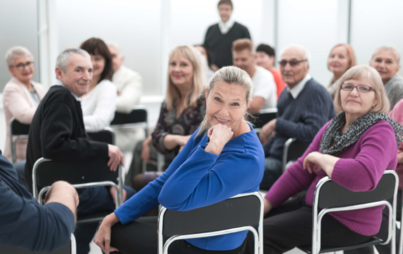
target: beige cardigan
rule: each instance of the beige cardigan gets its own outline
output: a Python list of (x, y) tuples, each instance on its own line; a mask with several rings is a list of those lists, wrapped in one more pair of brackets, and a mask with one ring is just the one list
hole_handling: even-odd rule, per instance
[[(10, 131), (9, 124), (12, 117), (16, 118), (19, 122), (26, 124), (30, 124), (32, 120), (36, 110), (36, 106), (34, 101), (29, 91), (24, 84), (20, 82), (17, 78), (13, 77), (6, 85), (3, 91), (3, 104), (5, 115), (6, 120), (7, 132), (6, 144), (4, 154), (7, 159), (11, 162), (10, 139)], [(16, 148), (17, 161), (24, 160), (26, 157), (26, 153), (27, 139), (22, 139), (17, 141)], [(31, 81), (31, 83), (34, 87), (40, 99), (44, 98), (45, 92), (42, 86), (38, 83)]]

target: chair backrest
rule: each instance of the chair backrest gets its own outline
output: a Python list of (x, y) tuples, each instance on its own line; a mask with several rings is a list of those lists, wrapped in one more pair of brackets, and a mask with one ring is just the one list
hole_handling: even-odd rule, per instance
[(269, 108), (271, 109), (266, 109), (262, 110), (257, 114), (253, 115), (252, 119), (251, 117), (251, 122), (253, 123), (255, 130), (257, 129), (261, 129), (265, 124), (274, 119), (277, 117), (277, 108)]
[[(107, 159), (84, 160), (68, 161), (54, 161), (44, 158), (40, 158), (35, 162), (33, 170), (33, 186), (36, 182), (36, 190), (40, 190), (44, 187), (52, 185), (55, 182), (61, 180), (69, 182), (71, 184), (77, 184), (92, 183), (108, 181), (118, 184), (118, 170), (112, 172), (107, 165)], [(34, 196), (35, 194), (35, 188), (34, 190)]]
[(394, 192), (397, 187), (398, 182), (398, 178), (396, 174), (393, 170), (387, 170), (385, 172), (374, 190), (370, 191), (362, 192), (354, 192), (347, 189), (330, 180), (330, 178), (326, 177), (320, 180), (316, 187), (315, 194), (315, 200), (318, 199), (318, 208), (325, 208), (340, 207), (361, 204), (379, 201), (388, 199), (394, 196)]
[(146, 123), (147, 121), (148, 114), (146, 109), (144, 108), (138, 107), (140, 108), (135, 108), (128, 114), (123, 113), (115, 112), (115, 116), (111, 123), (111, 126), (124, 125), (134, 124), (141, 123)]
[(286, 142), (284, 146), (283, 155), (283, 172), (285, 172), (287, 163), (291, 161), (295, 161), (302, 156), (308, 147), (310, 145), (307, 145), (301, 142), (294, 138), (289, 138)]
[(251, 193), (244, 196), (240, 195), (220, 202), (212, 205), (188, 211), (175, 211), (166, 209), (162, 214), (163, 218), (162, 229), (162, 235), (167, 236), (193, 234), (216, 231), (246, 226), (256, 226), (259, 224), (261, 209), (263, 205), (261, 196), (259, 199), (258, 193)]
[(29, 131), (30, 125), (20, 123), (19, 121), (14, 118), (13, 117), (10, 121), (10, 130), (12, 135), (28, 135), (29, 133)]
[(89, 132), (87, 133), (91, 139), (95, 141), (102, 142), (110, 144), (115, 144), (115, 136), (112, 129), (108, 128), (105, 128), (105, 129), (98, 132)]

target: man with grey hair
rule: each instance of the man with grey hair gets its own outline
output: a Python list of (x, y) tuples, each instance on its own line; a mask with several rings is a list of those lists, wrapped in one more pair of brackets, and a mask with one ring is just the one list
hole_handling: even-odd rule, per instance
[[(108, 165), (113, 172), (120, 163), (124, 163), (122, 154), (118, 147), (104, 143), (89, 140), (86, 135), (83, 120), (81, 105), (79, 98), (88, 92), (93, 70), (90, 56), (85, 50), (72, 48), (65, 50), (58, 56), (55, 69), (56, 75), (61, 84), (52, 86), (39, 105), (32, 121), (29, 134), (27, 150), (27, 160), (25, 168), (27, 183), (32, 190), (32, 169), (35, 161), (42, 157), (49, 159), (61, 161), (68, 161), (109, 160)], [(108, 189), (104, 187), (87, 188), (81, 192), (79, 208), (77, 208), (78, 214), (88, 214), (101, 211), (113, 211), (115, 207), (114, 199)], [(97, 223), (91, 224), (79, 225), (75, 232), (77, 243), (77, 254), (89, 253), (89, 244), (95, 234)], [(129, 187), (125, 187), (126, 198), (131, 196), (136, 192)]]
[[(119, 45), (115, 43), (109, 43), (108, 47), (112, 57), (112, 64), (114, 72), (112, 79), (112, 83), (115, 84), (117, 90), (116, 111), (120, 113), (125, 113), (127, 114), (131, 112), (134, 106), (139, 104), (141, 93), (142, 95), (142, 77), (136, 72), (130, 69), (124, 65), (124, 57), (121, 53), (121, 50)], [(128, 129), (115, 130), (115, 137), (117, 146), (123, 151), (132, 151), (134, 148), (137, 141), (144, 138), (144, 131), (141, 129)]]
[(292, 45), (282, 51), (280, 64), (280, 70), (283, 80), (287, 85), (280, 96), (277, 105), (277, 118), (264, 125), (259, 136), (264, 145), (265, 155), (265, 171), (263, 179), (260, 186), (263, 189), (268, 190), (282, 174), (282, 161), (284, 144), (290, 138), (294, 138), (303, 143), (309, 145), (321, 127), (335, 115), (333, 103), (332, 99), (324, 87), (312, 78), (309, 73), (309, 65), (310, 55), (308, 51), (299, 45)]

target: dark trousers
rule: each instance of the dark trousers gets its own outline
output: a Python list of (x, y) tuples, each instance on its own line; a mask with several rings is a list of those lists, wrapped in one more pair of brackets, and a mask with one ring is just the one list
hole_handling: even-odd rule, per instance
[[(142, 217), (128, 224), (123, 225), (119, 223), (112, 228), (111, 239), (111, 245), (120, 251), (117, 253), (128, 254), (132, 253), (151, 254), (158, 254), (158, 236), (157, 232), (158, 224), (158, 218), (154, 216), (152, 217)], [(240, 254), (244, 252), (245, 243), (235, 250), (225, 251), (210, 251), (202, 249), (192, 245), (184, 240), (179, 240), (172, 243), (169, 248), (169, 253), (182, 254)]]
[(282, 161), (276, 158), (272, 157), (269, 157), (265, 158), (265, 169), (263, 178), (260, 184), (260, 189), (265, 190), (269, 190), (271, 187), (278, 179), (282, 174)]
[[(115, 208), (115, 204), (111, 195), (110, 194), (109, 187), (97, 187), (85, 189), (82, 193), (79, 198), (79, 205), (77, 211), (78, 216), (88, 215), (97, 212), (113, 212)], [(95, 222), (97, 223), (81, 224), (77, 225), (74, 234), (76, 239), (77, 249), (77, 254), (88, 254), (90, 249), (89, 245), (93, 238), (97, 229), (99, 222)], [(123, 186), (127, 193), (126, 200), (135, 194), (135, 191), (131, 187)]]
[[(290, 200), (286, 201), (285, 203), (269, 212), (266, 216), (263, 224), (264, 254), (274, 254), (283, 253), (299, 246), (312, 245), (312, 207), (305, 204), (305, 195), (299, 195)], [(321, 244), (325, 247), (335, 247), (358, 244), (368, 241), (371, 237), (358, 234), (352, 231), (341, 223), (329, 215), (325, 215), (322, 221)], [(248, 233), (247, 249), (246, 253), (253, 253), (253, 236)]]

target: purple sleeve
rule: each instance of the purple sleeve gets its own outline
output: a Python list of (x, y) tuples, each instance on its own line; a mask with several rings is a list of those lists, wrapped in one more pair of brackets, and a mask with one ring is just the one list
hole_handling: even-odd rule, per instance
[(358, 144), (360, 151), (356, 157), (351, 159), (340, 159), (336, 163), (331, 177), (333, 181), (346, 188), (352, 191), (366, 191), (373, 190), (378, 183), (386, 169), (395, 169), (397, 164), (397, 147), (396, 140), (393, 128), (389, 123), (383, 121), (377, 123), (365, 132)]
[(303, 162), (305, 158), (308, 154), (312, 152), (319, 151), (322, 137), (329, 123), (326, 123), (322, 128), (317, 134), (313, 141), (305, 152), (295, 163), (291, 165), (288, 169), (277, 181), (265, 196), (275, 208), (280, 205), (284, 202), (290, 197), (298, 193), (303, 190), (308, 188), (316, 176), (316, 173), (311, 174), (306, 170), (303, 169)]

